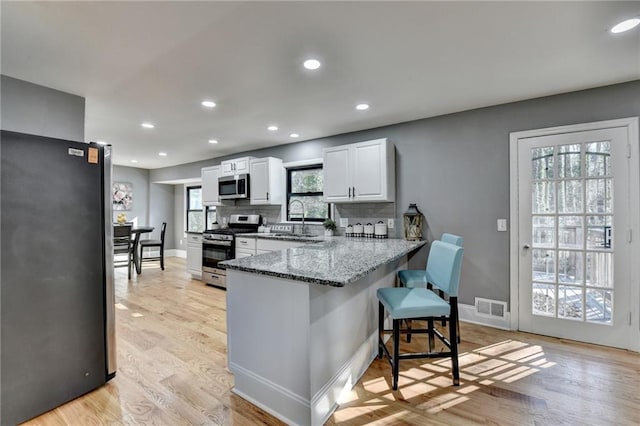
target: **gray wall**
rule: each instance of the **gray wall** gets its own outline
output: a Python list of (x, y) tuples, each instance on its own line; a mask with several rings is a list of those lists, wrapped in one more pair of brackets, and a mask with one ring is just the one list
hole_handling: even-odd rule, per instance
[(132, 209), (128, 211), (113, 211), (114, 221), (119, 213), (125, 213), (128, 221), (132, 221), (137, 225), (155, 226), (155, 230), (149, 234), (145, 234), (144, 238), (160, 239), (160, 231), (162, 222), (167, 222), (167, 231), (165, 235), (165, 249), (176, 249), (176, 239), (173, 231), (176, 224), (174, 215), (176, 202), (174, 196), (174, 185), (168, 185), (151, 183), (149, 178), (150, 170), (144, 169), (114, 165), (112, 181), (117, 182), (130, 182), (133, 187), (133, 200)]
[(141, 226), (152, 225), (148, 223), (149, 201), (149, 170), (129, 167), (113, 165), (112, 182), (127, 182), (132, 184), (133, 192), (133, 199), (131, 211), (113, 211), (113, 217), (115, 221), (119, 213), (124, 213), (128, 221), (134, 222), (134, 226)]
[(12, 131), (75, 141), (84, 141), (85, 98), (2, 75), (0, 80), (1, 114), (1, 121), (2, 129)]
[(149, 238), (156, 239), (160, 239), (161, 226), (163, 222), (167, 222), (167, 230), (165, 234), (165, 249), (171, 249), (176, 248), (174, 230), (176, 225), (175, 218), (175, 212), (174, 185), (156, 184), (150, 184), (149, 199), (149, 219), (148, 223), (156, 228)]
[[(426, 234), (429, 240), (440, 237), (443, 232), (457, 233), (465, 237), (465, 256), (460, 294), (461, 303), (473, 304), (475, 296), (509, 301), (509, 232), (496, 232), (496, 218), (509, 218), (509, 132), (635, 116), (640, 116), (640, 79), (632, 82), (451, 114), (320, 139), (237, 154), (227, 158), (246, 155), (259, 157), (272, 156), (288, 161), (320, 157), (323, 147), (387, 137), (396, 145), (397, 195), (396, 213), (398, 218), (410, 203), (417, 203), (424, 214), (429, 227)], [(196, 163), (151, 171), (151, 181), (198, 177), (201, 167), (218, 164), (223, 158), (217, 158)], [(423, 266), (426, 256), (426, 249), (412, 260), (412, 267)]]
[(186, 208), (184, 199), (186, 185), (180, 184), (174, 186), (174, 226), (168, 229), (167, 233), (171, 229), (173, 236), (176, 249), (185, 250), (187, 249), (187, 242), (185, 236), (185, 210)]

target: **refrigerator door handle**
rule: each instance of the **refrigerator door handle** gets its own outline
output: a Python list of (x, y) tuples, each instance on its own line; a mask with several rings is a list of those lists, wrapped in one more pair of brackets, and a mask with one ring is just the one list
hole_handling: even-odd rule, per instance
[(115, 376), (117, 367), (116, 362), (117, 355), (116, 350), (115, 301), (113, 253), (113, 219), (112, 188), (112, 173), (111, 146), (108, 145), (103, 147), (103, 176), (104, 218), (105, 252), (104, 256), (105, 276), (105, 303), (106, 321), (105, 325), (106, 351), (106, 379), (109, 380)]

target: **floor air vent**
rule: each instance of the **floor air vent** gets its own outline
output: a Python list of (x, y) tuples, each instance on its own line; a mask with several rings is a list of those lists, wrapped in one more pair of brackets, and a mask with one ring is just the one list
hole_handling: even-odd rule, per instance
[(475, 298), (475, 303), (476, 313), (483, 316), (492, 317), (505, 318), (507, 309), (506, 302), (488, 299), (480, 298)]

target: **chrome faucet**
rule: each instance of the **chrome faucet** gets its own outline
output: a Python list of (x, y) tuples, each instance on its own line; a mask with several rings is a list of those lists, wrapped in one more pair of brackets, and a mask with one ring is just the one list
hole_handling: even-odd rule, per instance
[(291, 208), (294, 203), (299, 203), (302, 209), (302, 225), (301, 234), (304, 235), (305, 233), (305, 215), (304, 213), (305, 209), (304, 205), (301, 201), (296, 199), (297, 200), (292, 200), (289, 204), (289, 215), (291, 215)]

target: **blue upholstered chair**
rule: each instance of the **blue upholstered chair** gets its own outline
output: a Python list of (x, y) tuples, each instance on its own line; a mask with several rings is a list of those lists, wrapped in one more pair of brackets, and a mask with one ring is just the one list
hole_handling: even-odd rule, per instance
[[(426, 277), (426, 270), (420, 270), (402, 270), (398, 272), (398, 282), (400, 286), (411, 287), (423, 287), (432, 290), (433, 284), (428, 281)], [(463, 237), (453, 234), (447, 233), (443, 233), (440, 241), (446, 242), (463, 248)], [(410, 320), (406, 322), (409, 330), (407, 334), (407, 342), (411, 342), (411, 322)], [(459, 321), (456, 325), (458, 335), (458, 343), (460, 343), (460, 336)], [(438, 288), (434, 291), (437, 291), (440, 297), (444, 297), (444, 292)]]
[[(400, 359), (452, 357), (453, 386), (459, 385), (458, 349), (457, 328), (458, 311), (457, 300), (460, 274), (462, 263), (463, 248), (452, 244), (436, 240), (432, 245), (425, 272), (429, 282), (436, 286), (448, 295), (447, 301), (434, 292), (424, 287), (402, 287), (382, 288), (377, 290), (377, 296), (379, 300), (379, 345), (378, 357), (381, 358), (386, 355), (392, 367), (393, 389), (397, 391)], [(408, 331), (399, 329), (402, 321), (409, 319), (427, 320), (427, 329), (411, 329), (412, 333), (429, 335), (428, 352), (399, 354), (399, 335)], [(444, 319), (449, 322), (449, 339), (434, 327), (434, 322)], [(447, 352), (433, 352), (433, 339), (435, 335), (451, 350)], [(392, 357), (384, 341), (385, 333), (392, 333), (393, 349)], [(393, 326), (391, 330), (384, 329), (385, 310), (389, 313)]]
[[(411, 287), (422, 287), (429, 288), (429, 284), (426, 278), (426, 272), (423, 268), (419, 270), (400, 270), (397, 275), (400, 286)], [(463, 238), (460, 236), (448, 233), (443, 233), (440, 241), (455, 245), (463, 248)]]
[(440, 241), (446, 242), (461, 247), (463, 247), (463, 237), (456, 235), (448, 233), (443, 233), (443, 234)]

